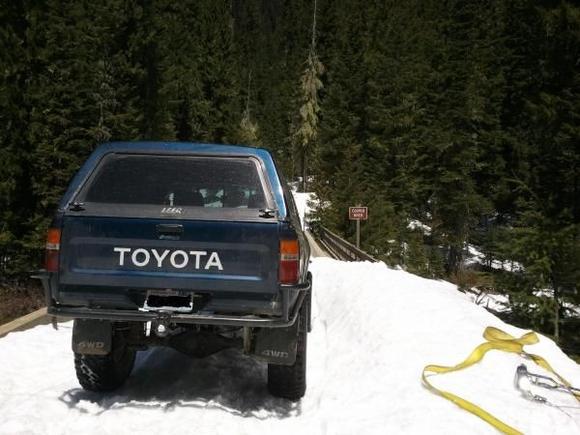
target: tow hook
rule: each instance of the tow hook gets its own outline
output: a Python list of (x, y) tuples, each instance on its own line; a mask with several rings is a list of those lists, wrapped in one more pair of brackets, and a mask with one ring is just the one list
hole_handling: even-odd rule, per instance
[(164, 338), (169, 334), (170, 328), (170, 315), (162, 315), (155, 321), (153, 325), (153, 329), (157, 337)]
[(162, 338), (167, 336), (168, 326), (162, 323), (160, 323), (156, 325), (155, 332), (158, 337)]

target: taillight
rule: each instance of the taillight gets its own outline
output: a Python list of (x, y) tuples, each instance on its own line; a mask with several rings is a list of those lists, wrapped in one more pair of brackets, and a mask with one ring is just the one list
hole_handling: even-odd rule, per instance
[(299, 268), (299, 245), (298, 240), (280, 240), (280, 253), (279, 276), (280, 283), (285, 284), (295, 284), (298, 282)]
[(50, 228), (48, 231), (46, 245), (45, 268), (48, 272), (57, 272), (59, 267), (59, 254), (61, 233), (60, 229)]

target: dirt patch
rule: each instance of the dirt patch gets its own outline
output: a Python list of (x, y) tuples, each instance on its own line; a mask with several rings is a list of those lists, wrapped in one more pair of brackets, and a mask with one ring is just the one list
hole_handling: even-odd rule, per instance
[(14, 286), (0, 285), (0, 324), (6, 323), (18, 317), (25, 315), (42, 307), (45, 306), (44, 294), (41, 287), (32, 285), (26, 286)]

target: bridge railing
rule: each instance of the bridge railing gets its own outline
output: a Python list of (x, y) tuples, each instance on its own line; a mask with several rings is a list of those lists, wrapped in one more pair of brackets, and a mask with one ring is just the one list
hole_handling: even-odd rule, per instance
[(334, 258), (346, 261), (363, 261), (378, 262), (378, 260), (349, 242), (339, 236), (323, 226), (319, 226), (316, 231), (315, 234), (319, 241), (324, 247)]

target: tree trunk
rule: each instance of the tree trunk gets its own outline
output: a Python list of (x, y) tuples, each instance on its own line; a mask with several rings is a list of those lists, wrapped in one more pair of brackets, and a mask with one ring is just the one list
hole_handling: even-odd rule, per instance
[(462, 249), (450, 244), (449, 249), (448, 256), (447, 273), (451, 275), (452, 274), (457, 274), (459, 271), (459, 267), (461, 263), (462, 259)]
[(306, 181), (307, 174), (306, 153), (305, 149), (302, 149), (301, 158), (302, 181), (302, 185), (301, 188), (302, 192), (306, 192), (307, 186), (307, 179)]
[(559, 293), (558, 289), (555, 285), (554, 288), (554, 300), (555, 304), (554, 319), (554, 340), (557, 344), (559, 342), (560, 328), (559, 329), (560, 315), (560, 310)]

